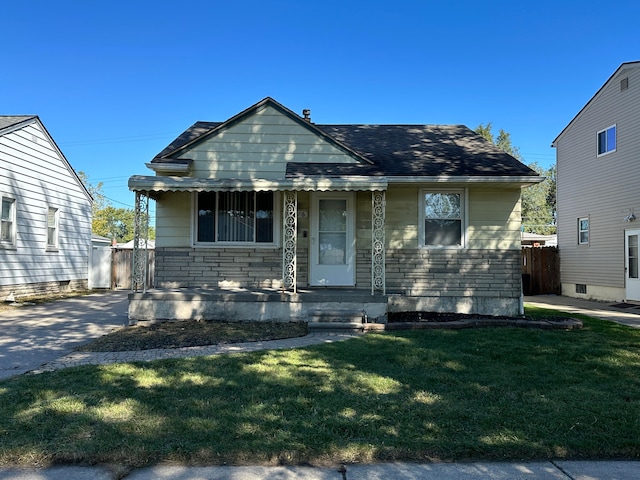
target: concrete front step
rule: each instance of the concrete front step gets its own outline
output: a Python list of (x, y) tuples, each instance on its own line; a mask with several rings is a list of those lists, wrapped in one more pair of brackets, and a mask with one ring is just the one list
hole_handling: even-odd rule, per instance
[(307, 318), (308, 323), (315, 322), (323, 322), (327, 323), (331, 322), (344, 323), (363, 323), (363, 317), (364, 313), (360, 312), (355, 312), (351, 311), (310, 311)]
[(342, 322), (332, 321), (328, 322), (314, 321), (308, 323), (308, 328), (310, 332), (327, 331), (364, 331), (364, 325), (361, 321), (357, 322)]

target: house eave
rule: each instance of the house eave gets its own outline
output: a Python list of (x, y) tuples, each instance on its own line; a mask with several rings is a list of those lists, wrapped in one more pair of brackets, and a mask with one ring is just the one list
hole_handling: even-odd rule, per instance
[(178, 163), (164, 162), (162, 163), (146, 163), (145, 165), (150, 169), (157, 173), (185, 173), (189, 171), (192, 163), (183, 163), (185, 162)]
[(193, 192), (216, 191), (287, 191), (291, 190), (302, 191), (381, 191), (387, 189), (388, 183), (385, 177), (370, 178), (366, 177), (312, 178), (278, 179), (274, 180), (266, 179), (219, 179), (184, 177), (165, 176), (131, 176), (127, 185), (131, 191), (140, 192)]
[(536, 184), (544, 181), (546, 177), (540, 176), (394, 176), (392, 177), (387, 177), (389, 184), (414, 184), (431, 183), (446, 184), (450, 183), (461, 184), (483, 184), (518, 185), (523, 186)]

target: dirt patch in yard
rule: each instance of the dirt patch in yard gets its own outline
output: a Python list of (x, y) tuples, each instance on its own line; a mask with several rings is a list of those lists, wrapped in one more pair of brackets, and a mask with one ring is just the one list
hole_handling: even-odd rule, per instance
[(121, 328), (75, 350), (82, 351), (105, 352), (176, 348), (273, 340), (303, 336), (308, 333), (307, 324), (303, 322), (245, 322), (201, 321), (185, 320), (153, 323), (143, 323), (133, 326)]

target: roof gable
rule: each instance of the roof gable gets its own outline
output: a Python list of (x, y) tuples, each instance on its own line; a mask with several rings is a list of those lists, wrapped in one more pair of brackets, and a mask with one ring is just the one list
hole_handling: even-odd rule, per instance
[(573, 118), (551, 143), (551, 147), (556, 147), (557, 142), (563, 134), (571, 128), (574, 124), (590, 106), (594, 104), (597, 100), (607, 88), (611, 84), (626, 72), (640, 68), (640, 61), (634, 61), (622, 63), (593, 96)]
[[(262, 140), (264, 135), (288, 135), (307, 136), (307, 141), (314, 137), (313, 144), (317, 148), (324, 144), (336, 150), (336, 154), (351, 157), (351, 161), (371, 163), (351, 149), (312, 124), (299, 116), (270, 97), (266, 98), (248, 108), (224, 122), (197, 122), (175, 140), (166, 148), (156, 156), (153, 161), (184, 158), (186, 152), (192, 151), (197, 145), (230, 132), (242, 125), (250, 125), (250, 133), (254, 134), (253, 142), (257, 143)], [(294, 137), (287, 138), (275, 139), (280, 144), (284, 139), (294, 148)], [(270, 123), (278, 128), (272, 131), (260, 130), (264, 127)], [(265, 122), (266, 117), (272, 117)]]
[(33, 124), (41, 133), (39, 135), (44, 135), (46, 142), (49, 143), (50, 147), (55, 153), (55, 155), (61, 163), (63, 168), (67, 170), (69, 174), (74, 180), (83, 193), (87, 198), (89, 202), (93, 202), (93, 198), (73, 168), (43, 124), (40, 120), (38, 116), (32, 115), (20, 115), (16, 116), (0, 116), (0, 136), (6, 135), (28, 127)]

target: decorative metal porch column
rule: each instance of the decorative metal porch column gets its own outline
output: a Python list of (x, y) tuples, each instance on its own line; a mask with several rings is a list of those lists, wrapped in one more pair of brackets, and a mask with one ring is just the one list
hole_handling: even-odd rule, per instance
[(283, 220), (283, 230), (284, 234), (283, 243), (283, 289), (292, 289), (295, 294), (297, 291), (297, 191), (284, 191), (284, 197)]
[(385, 195), (385, 191), (372, 191), (372, 244), (371, 267), (372, 281), (371, 279), (372, 290), (371, 292), (373, 296), (377, 290), (386, 295), (385, 264), (385, 208), (386, 204)]
[(132, 290), (137, 292), (141, 285), (143, 292), (146, 292), (146, 284), (148, 265), (148, 244), (149, 222), (149, 199), (148, 192), (143, 192), (135, 191), (135, 198), (134, 238), (133, 246), (132, 267)]

